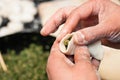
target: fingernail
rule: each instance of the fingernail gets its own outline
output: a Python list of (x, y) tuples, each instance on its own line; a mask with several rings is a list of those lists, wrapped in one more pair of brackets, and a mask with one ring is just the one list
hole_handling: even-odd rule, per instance
[(66, 63), (72, 66), (74, 66), (74, 63), (72, 62), (67, 58), (65, 58)]
[(40, 33), (42, 33), (40, 34), (44, 33), (43, 29), (41, 29)]
[(42, 35), (47, 35), (49, 33), (45, 30), (47, 29), (42, 28), (40, 32)]
[(80, 32), (75, 32), (75, 35), (73, 37), (75, 43), (81, 45), (89, 43), (87, 42), (89, 41), (85, 40), (85, 35)]

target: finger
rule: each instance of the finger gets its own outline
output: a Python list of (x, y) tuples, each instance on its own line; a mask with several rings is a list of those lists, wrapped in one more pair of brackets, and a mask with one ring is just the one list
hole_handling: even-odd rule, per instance
[(56, 12), (52, 17), (51, 15), (51, 17), (46, 23), (42, 29), (40, 33), (44, 36), (48, 35), (53, 32), (62, 24), (66, 21), (66, 19), (70, 13), (75, 7), (76, 6), (70, 6), (72, 7), (68, 7), (62, 8), (57, 11)]
[(118, 30), (120, 29), (116, 28), (116, 27), (113, 23), (113, 22), (109, 20), (105, 20), (107, 21), (104, 21), (100, 23), (97, 25), (85, 28), (80, 30), (74, 33), (76, 34), (73, 36), (73, 41), (77, 44), (81, 45), (85, 44), (89, 44), (90, 43), (98, 40), (103, 38), (107, 38), (111, 37), (112, 32), (114, 35), (114, 31), (115, 33), (120, 32)]
[[(81, 45), (88, 44), (96, 40), (97, 40), (102, 37), (101, 34), (102, 32), (103, 34), (103, 29), (100, 28), (102, 27), (95, 26), (93, 27), (89, 27), (76, 31), (73, 37), (73, 40), (75, 44)], [(98, 37), (99, 37), (99, 38), (98, 39)]]
[(75, 50), (75, 53), (74, 58), (75, 64), (79, 64), (82, 65), (80, 64), (85, 62), (86, 64), (86, 62), (89, 63), (90, 63), (90, 55), (88, 50), (86, 46), (82, 46), (81, 48), (81, 46), (77, 46)]
[(54, 67), (52, 66), (57, 67), (61, 67), (59, 66), (64, 67), (65, 67), (69, 65), (72, 66), (70, 65), (74, 65), (73, 64), (64, 54), (60, 52), (58, 45), (58, 43), (59, 42), (55, 41), (52, 47), (50, 53), (50, 57), (49, 55), (47, 66), (49, 66), (49, 68)]
[(70, 15), (67, 20), (65, 24), (63, 29), (62, 30), (60, 34), (57, 38), (58, 40), (62, 40), (60, 39), (68, 33), (72, 32), (77, 26), (80, 22), (80, 21), (85, 19), (91, 15), (94, 9), (93, 10), (93, 5), (91, 4), (94, 4), (90, 1), (88, 1), (88, 2), (84, 4), (73, 10), (70, 14)]
[[(77, 68), (75, 70), (84, 72), (83, 73), (83, 74), (87, 74), (87, 72), (89, 76), (89, 74), (93, 74), (95, 76), (91, 77), (92, 79), (90, 80), (93, 80), (93, 78), (96, 80), (99, 80), (100, 78), (98, 73), (92, 64), (90, 59), (90, 55), (87, 47), (85, 46), (82, 47), (78, 46), (75, 50), (75, 58), (74, 56), (75, 62), (75, 66), (73, 66)], [(85, 75), (83, 75), (83, 76), (84, 76)], [(96, 78), (97, 79), (95, 79), (95, 78)]]

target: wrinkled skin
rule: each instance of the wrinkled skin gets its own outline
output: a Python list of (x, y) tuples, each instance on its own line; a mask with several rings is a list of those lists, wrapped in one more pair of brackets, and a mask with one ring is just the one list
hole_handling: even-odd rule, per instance
[[(55, 31), (61, 24), (65, 23), (64, 27), (61, 32), (59, 36), (57, 38), (58, 41), (60, 41), (62, 37), (66, 35), (67, 33), (71, 33), (73, 31), (77, 29), (76, 35), (74, 37), (74, 42), (79, 45), (88, 44), (97, 40), (105, 38), (111, 42), (108, 43), (114, 45), (113, 42), (118, 44), (119, 46), (115, 46), (116, 48), (120, 48), (120, 16), (119, 17), (120, 11), (120, 6), (117, 5), (109, 0), (90, 0), (88, 1), (82, 5), (76, 7), (74, 6), (62, 8), (55, 13), (50, 20), (48, 20), (44, 26), (45, 27), (41, 30), (41, 34), (44, 36), (46, 36)], [(106, 42), (105, 44), (108, 45), (107, 42), (105, 40), (102, 42)]]
[(47, 72), (49, 80), (98, 80), (100, 79), (99, 75), (97, 71), (97, 69), (95, 65), (91, 63), (90, 59), (90, 55), (86, 46), (77, 46), (75, 50), (74, 61), (75, 61), (74, 64), (63, 54), (59, 51), (58, 43), (59, 44), (57, 41), (55, 41), (50, 53), (50, 55), (48, 59), (47, 68)]
[[(84, 47), (85, 48), (81, 47), (86, 45), (97, 40), (102, 40), (103, 44), (104, 44), (111, 47), (118, 48), (120, 49), (120, 14), (120, 7), (109, 0), (90, 0), (85, 3), (79, 6), (74, 6), (62, 8), (55, 13), (46, 23), (41, 31), (42, 36), (46, 36), (55, 31), (56, 31), (59, 26), (64, 23), (65, 24), (60, 34), (57, 38), (51, 50), (47, 65), (47, 72), (49, 80), (99, 80), (97, 75), (96, 74), (96, 67), (98, 67), (99, 63), (95, 60), (90, 61), (89, 59), (90, 57), (88, 50)], [(76, 31), (75, 34), (74, 38), (73, 36), (74, 41), (78, 47), (76, 49), (74, 58), (75, 64), (71, 63), (66, 56), (59, 51), (58, 46), (59, 41), (67, 34), (73, 32), (71, 31)]]

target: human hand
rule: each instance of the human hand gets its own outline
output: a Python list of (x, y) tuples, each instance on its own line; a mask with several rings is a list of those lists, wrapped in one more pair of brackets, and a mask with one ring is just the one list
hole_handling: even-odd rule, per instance
[[(62, 37), (66, 35), (67, 33), (71, 33), (73, 31), (77, 28), (80, 29), (76, 32), (76, 36), (74, 36), (74, 39), (75, 43), (80, 44), (87, 44), (96, 40), (98, 40), (102, 38), (107, 38), (109, 41), (114, 42), (120, 42), (120, 15), (119, 17), (120, 11), (120, 6), (119, 6), (115, 4), (109, 0), (90, 0), (88, 1), (82, 5), (78, 7), (64, 8), (61, 9), (56, 12), (45, 25), (41, 32), (41, 34), (45, 36), (48, 35), (53, 32), (58, 28), (58, 26), (65, 22), (65, 26), (62, 30), (60, 34), (57, 38), (58, 41), (60, 41)], [(81, 27), (80, 25), (81, 22)]]
[(59, 42), (55, 41), (52, 47), (49, 58), (48, 57), (47, 68), (47, 72), (49, 80), (100, 80), (100, 78), (98, 74), (97, 69), (95, 69), (99, 66), (96, 66), (100, 63), (94, 61), (91, 63), (90, 59), (90, 55), (88, 51), (87, 47), (83, 46), (85, 47), (80, 47), (80, 46), (75, 49), (74, 62), (73, 64), (64, 54), (62, 54), (59, 50), (58, 43)]

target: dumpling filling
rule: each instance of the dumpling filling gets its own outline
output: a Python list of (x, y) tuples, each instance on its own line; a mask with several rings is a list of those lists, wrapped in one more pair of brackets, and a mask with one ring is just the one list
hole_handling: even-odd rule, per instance
[(64, 41), (64, 44), (67, 50), (67, 48), (69, 43), (72, 37), (71, 35), (69, 38)]

